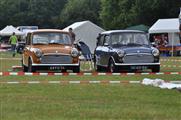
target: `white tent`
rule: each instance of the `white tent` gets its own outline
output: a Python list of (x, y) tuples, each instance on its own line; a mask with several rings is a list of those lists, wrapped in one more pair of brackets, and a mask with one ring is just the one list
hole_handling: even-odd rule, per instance
[(66, 31), (68, 31), (69, 27), (70, 29), (71, 27), (76, 35), (76, 41), (79, 40), (83, 41), (84, 42), (89, 46), (91, 53), (93, 53), (96, 46), (96, 43), (98, 34), (104, 31), (106, 31), (93, 23), (89, 21), (83, 21), (81, 22), (77, 22), (63, 29)]
[(14, 31), (16, 35), (23, 35), (24, 33), (18, 30), (14, 27), (11, 25), (10, 26), (6, 26), (5, 28), (0, 31), (0, 36), (11, 36)]
[(180, 30), (179, 29), (179, 19), (177, 18), (173, 18), (171, 19), (159, 19), (149, 30), (149, 34), (153, 34), (164, 33), (168, 33), (169, 45), (176, 45), (180, 44), (179, 35)]

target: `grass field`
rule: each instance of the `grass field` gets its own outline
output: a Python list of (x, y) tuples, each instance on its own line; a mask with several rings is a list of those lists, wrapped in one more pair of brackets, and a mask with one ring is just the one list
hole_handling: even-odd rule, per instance
[(147, 87), (139, 85), (67, 85), (63, 86), (55, 85), (27, 85), (23, 86), (15, 85), (5, 85), (0, 87), (1, 107), (1, 120), (180, 120), (181, 116), (180, 112), (181, 108), (181, 94), (177, 91), (173, 90), (162, 90), (157, 88)]
[[(105, 85), (50, 85), (46, 84), (38, 85), (10, 85), (0, 84), (0, 120), (181, 120), (181, 113), (180, 115), (181, 108), (181, 93), (176, 90), (164, 90), (148, 86), (143, 86), (139, 84), (127, 84)], [(8, 81), (35, 80), (83, 80), (142, 80), (145, 78), (159, 78), (165, 80), (181, 80), (181, 75), (137, 75), (135, 76), (47, 76), (4, 76), (0, 76), (0, 81)], [(5, 60), (1, 59), (0, 64), (1, 71), (6, 71), (11, 70), (11, 65), (21, 65), (20, 60), (12, 60), (11, 53), (0, 53), (0, 58), (10, 58)], [(181, 72), (181, 67), (162, 67), (160, 72)], [(174, 62), (170, 61), (166, 62), (162, 61), (161, 64), (164, 65), (175, 65), (179, 66), (181, 62)], [(163, 58), (166, 59), (174, 59), (181, 60), (181, 57), (176, 57), (172, 58)], [(15, 58), (21, 58), (20, 54)]]

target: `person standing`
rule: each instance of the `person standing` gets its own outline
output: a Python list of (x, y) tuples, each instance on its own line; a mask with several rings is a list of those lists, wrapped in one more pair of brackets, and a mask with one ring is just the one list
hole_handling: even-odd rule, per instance
[(72, 28), (69, 28), (69, 32), (71, 39), (72, 45), (74, 43), (76, 35), (74, 34), (76, 33), (74, 33)]
[(14, 31), (12, 35), (9, 40), (9, 41), (11, 45), (11, 49), (13, 53), (12, 56), (15, 57), (16, 47), (16, 45), (18, 41), (17, 36), (16, 37), (15, 33)]
[(179, 24), (180, 36), (179, 34), (180, 40), (180, 44), (181, 42), (181, 6), (180, 9), (180, 13), (178, 17), (179, 19)]

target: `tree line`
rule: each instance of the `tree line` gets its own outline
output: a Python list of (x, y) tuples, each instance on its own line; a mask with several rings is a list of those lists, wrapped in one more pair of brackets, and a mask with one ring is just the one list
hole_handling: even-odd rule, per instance
[(134, 25), (143, 24), (150, 26), (158, 19), (163, 18), (174, 18), (178, 17), (179, 11), (180, 13), (181, 1), (179, 0), (0, 0), (0, 29), (4, 28), (7, 25), (19, 26), (22, 25), (36, 25), (42, 28), (57, 28), (61, 29), (75, 22), (86, 20), (89, 20), (97, 24), (105, 29), (123, 29), (130, 26)]

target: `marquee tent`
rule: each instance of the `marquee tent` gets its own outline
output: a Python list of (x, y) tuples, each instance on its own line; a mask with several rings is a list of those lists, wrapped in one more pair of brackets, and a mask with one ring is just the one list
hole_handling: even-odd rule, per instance
[(93, 23), (89, 21), (84, 21), (80, 22), (77, 22), (63, 29), (66, 31), (68, 31), (69, 28), (72, 28), (74, 33), (76, 34), (76, 41), (80, 41), (78, 40), (85, 42), (83, 43), (87, 44), (90, 49), (91, 53), (93, 53), (96, 46), (96, 42), (97, 40), (98, 34), (104, 31), (105, 31), (105, 30)]
[(180, 44), (179, 35), (179, 31), (180, 33), (179, 28), (179, 20), (178, 18), (175, 18), (171, 19), (159, 19), (149, 30), (149, 34), (155, 34), (164, 33), (168, 33), (169, 45), (176, 45)]
[(3, 29), (0, 31), (0, 36), (11, 36), (14, 31), (16, 35), (23, 35), (24, 33), (18, 30), (14, 27), (12, 25), (8, 25), (10, 26), (7, 26)]
[(179, 34), (180, 33), (179, 26), (179, 19), (177, 18), (174, 18), (170, 19), (159, 19), (149, 30), (149, 34), (155, 34), (168, 33), (168, 45), (171, 46), (172, 46), (172, 54), (173, 52), (173, 46), (175, 46), (180, 45), (180, 41)]

